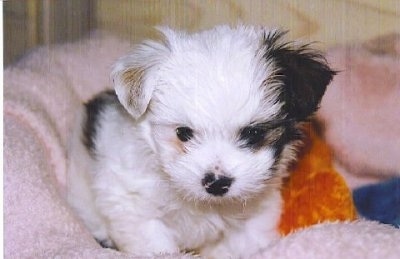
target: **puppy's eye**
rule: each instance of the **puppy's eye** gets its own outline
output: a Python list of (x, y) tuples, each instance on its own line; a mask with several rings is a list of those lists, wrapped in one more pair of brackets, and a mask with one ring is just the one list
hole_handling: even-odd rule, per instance
[(240, 140), (245, 141), (245, 145), (247, 146), (254, 147), (260, 144), (264, 140), (266, 132), (264, 129), (257, 127), (244, 127), (240, 133)]
[(180, 141), (185, 142), (189, 140), (193, 137), (193, 130), (191, 128), (187, 127), (178, 127), (176, 130), (176, 134), (179, 140), (182, 140)]

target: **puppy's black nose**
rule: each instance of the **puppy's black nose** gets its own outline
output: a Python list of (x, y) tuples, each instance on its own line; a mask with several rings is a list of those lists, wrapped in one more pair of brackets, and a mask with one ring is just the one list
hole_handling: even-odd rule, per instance
[(205, 188), (207, 192), (215, 196), (222, 196), (229, 191), (229, 187), (230, 187), (234, 179), (223, 175), (219, 175), (217, 176), (213, 173), (207, 173), (203, 179), (202, 180), (202, 184)]

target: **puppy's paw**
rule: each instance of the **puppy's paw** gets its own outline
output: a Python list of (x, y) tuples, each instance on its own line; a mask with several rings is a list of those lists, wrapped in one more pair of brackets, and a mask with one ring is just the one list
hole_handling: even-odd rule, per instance
[[(150, 256), (163, 255), (176, 254), (180, 252), (180, 250), (176, 242), (175, 242), (173, 233), (162, 221), (155, 219), (151, 219), (144, 221), (135, 221), (131, 222), (125, 218), (124, 224), (117, 229), (113, 228), (113, 234), (115, 243), (119, 250), (126, 253), (141, 256)], [(122, 223), (122, 220), (118, 221)]]
[(100, 245), (101, 247), (105, 248), (109, 248), (117, 250), (116, 246), (115, 245), (111, 239), (96, 239), (96, 240)]
[(225, 246), (221, 245), (216, 245), (218, 246), (214, 246), (208, 247), (206, 248), (201, 251), (201, 255), (208, 259), (231, 258), (239, 258), (238, 256), (234, 256), (234, 254), (232, 254), (233, 251)]
[(178, 254), (180, 251), (178, 247), (165, 244), (164, 245), (161, 241), (160, 243), (152, 242), (152, 245), (148, 244), (144, 247), (134, 246), (123, 246), (120, 250), (126, 253), (137, 256), (144, 256), (149, 257), (160, 256), (165, 255), (165, 256)]

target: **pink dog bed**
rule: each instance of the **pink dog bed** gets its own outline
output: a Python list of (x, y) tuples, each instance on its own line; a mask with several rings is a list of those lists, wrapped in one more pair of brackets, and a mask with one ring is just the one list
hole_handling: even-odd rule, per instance
[[(120, 56), (128, 52), (131, 44), (114, 38), (97, 34), (80, 42), (36, 50), (16, 64), (7, 68), (4, 73), (4, 258), (131, 258), (133, 257), (110, 249), (101, 248), (65, 202), (66, 175), (66, 165), (69, 135), (75, 114), (81, 102), (92, 96), (95, 92), (110, 86), (109, 75), (111, 64)], [(369, 221), (361, 220), (353, 223), (324, 223), (298, 231), (277, 241), (261, 254), (258, 258), (400, 258), (400, 231), (394, 228)], [(166, 255), (162, 258), (177, 258), (182, 255)]]

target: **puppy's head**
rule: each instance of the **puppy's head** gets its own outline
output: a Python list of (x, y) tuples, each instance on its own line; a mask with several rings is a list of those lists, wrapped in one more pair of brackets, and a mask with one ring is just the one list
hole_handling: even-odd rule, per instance
[(166, 39), (161, 43), (150, 41), (138, 46), (131, 54), (119, 60), (114, 69), (112, 76), (117, 94), (122, 104), (135, 119), (147, 121), (150, 126), (150, 133), (155, 151), (159, 157), (163, 170), (168, 176), (174, 189), (185, 198), (200, 201), (217, 201), (249, 198), (276, 184), (284, 174), (287, 164), (295, 158), (294, 148), (298, 143), (300, 134), (298, 126), (316, 111), (327, 86), (335, 73), (329, 68), (321, 55), (305, 46), (295, 47), (293, 43), (285, 43), (282, 39), (285, 33), (259, 28), (242, 26), (234, 27), (222, 26), (195, 34), (173, 31), (167, 28), (161, 29)]

